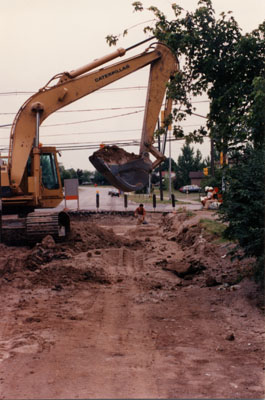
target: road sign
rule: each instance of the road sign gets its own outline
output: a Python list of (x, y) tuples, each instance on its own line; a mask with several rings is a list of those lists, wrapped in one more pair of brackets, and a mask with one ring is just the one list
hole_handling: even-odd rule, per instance
[(64, 179), (65, 197), (65, 206), (66, 204), (66, 200), (77, 200), (78, 206), (78, 210), (79, 208), (79, 196), (78, 187), (79, 183), (78, 179)]

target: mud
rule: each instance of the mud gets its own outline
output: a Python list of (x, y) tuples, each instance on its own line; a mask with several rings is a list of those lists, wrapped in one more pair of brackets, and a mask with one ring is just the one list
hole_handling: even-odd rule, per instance
[[(84, 216), (73, 221), (71, 234), (65, 243), (57, 243), (49, 236), (33, 247), (11, 247), (0, 244), (1, 314), (0, 337), (0, 399), (126, 398), (264, 398), (264, 305), (262, 293), (251, 277), (253, 260), (233, 261), (229, 258), (230, 243), (220, 243), (205, 231), (199, 221), (203, 214), (199, 212), (191, 216), (184, 212), (177, 214), (147, 214), (147, 225), (137, 226), (133, 216)], [(207, 212), (207, 217), (214, 218), (214, 214)]]
[(114, 145), (115, 146), (106, 146), (99, 150), (93, 153), (93, 158), (99, 158), (103, 159), (106, 163), (110, 164), (114, 164), (121, 165), (130, 161), (140, 159), (140, 156), (133, 153), (126, 152), (125, 150)]

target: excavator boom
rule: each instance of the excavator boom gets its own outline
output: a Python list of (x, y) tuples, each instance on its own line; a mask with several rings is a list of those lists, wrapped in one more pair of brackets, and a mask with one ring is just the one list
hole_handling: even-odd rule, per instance
[[(101, 88), (146, 66), (151, 65), (149, 84), (141, 143), (140, 156), (141, 160), (139, 165), (143, 165), (145, 171), (150, 171), (150, 162), (143, 159), (143, 154), (152, 150), (153, 134), (166, 89), (166, 85), (169, 78), (176, 70), (176, 60), (173, 54), (165, 45), (157, 44), (155, 48), (150, 47), (143, 53), (117, 63), (93, 71), (94, 68), (116, 57), (120, 57), (125, 54), (125, 50), (121, 49), (74, 71), (56, 76), (60, 78), (58, 83), (51, 87), (46, 86), (27, 100), (16, 115), (11, 131), (9, 157), (10, 178), (13, 190), (20, 193), (20, 186), (29, 155), (36, 139), (36, 132), (43, 121), (51, 114), (69, 104)], [(114, 175), (115, 186), (121, 187), (121, 175), (125, 173), (128, 178), (129, 169), (114, 160), (106, 166), (106, 162), (102, 162), (104, 158), (104, 152), (102, 152), (103, 157), (96, 155), (90, 161), (100, 170), (106, 171), (110, 180), (110, 174)], [(135, 184), (130, 185), (130, 179), (126, 178), (125, 185), (128, 190), (134, 190), (138, 183), (136, 178), (131, 179)], [(122, 172), (118, 178), (116, 170)]]
[[(170, 78), (177, 70), (177, 65), (176, 60), (171, 51), (165, 45), (157, 44), (156, 51), (161, 55), (151, 62), (145, 109), (140, 148), (139, 156), (125, 152), (120, 153), (119, 149), (115, 146), (108, 146), (94, 153), (89, 159), (99, 172), (103, 174), (112, 185), (121, 190), (127, 192), (140, 190), (148, 184), (150, 172), (164, 160), (164, 156), (153, 146), (155, 128), (166, 90), (166, 85)], [(150, 152), (157, 160), (153, 164), (149, 157)]]
[[(177, 71), (177, 63), (174, 56), (167, 46), (159, 43), (150, 46), (143, 52), (137, 55), (110, 65), (101, 66), (116, 58), (124, 56), (126, 49), (119, 49), (112, 53), (75, 70), (55, 75), (47, 84), (25, 102), (19, 110), (12, 124), (8, 159), (1, 168), (3, 210), (5, 214), (19, 214), (19, 219), (14, 219), (15, 223), (19, 222), (20, 232), (31, 240), (42, 237), (50, 232), (56, 238), (63, 236), (70, 230), (69, 216), (65, 213), (31, 212), (38, 208), (54, 208), (63, 201), (63, 193), (55, 147), (45, 147), (40, 144), (39, 128), (43, 121), (56, 111), (99, 89), (144, 67), (150, 65), (150, 73), (140, 149), (138, 155), (128, 153), (116, 146), (106, 147), (93, 154), (90, 159), (94, 166), (107, 177), (110, 183), (124, 191), (131, 191), (140, 189), (147, 184), (150, 171), (164, 159), (163, 155), (154, 148), (153, 141), (154, 131), (170, 76)], [(156, 159), (153, 163), (149, 157), (150, 152)], [(6, 230), (12, 226), (8, 221)]]

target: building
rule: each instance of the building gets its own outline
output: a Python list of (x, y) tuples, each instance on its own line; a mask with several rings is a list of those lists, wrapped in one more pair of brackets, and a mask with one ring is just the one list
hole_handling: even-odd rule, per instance
[(197, 185), (200, 186), (202, 179), (205, 177), (203, 172), (201, 171), (193, 171), (195, 172), (191, 172), (189, 173), (189, 177), (191, 181), (192, 186), (193, 185)]

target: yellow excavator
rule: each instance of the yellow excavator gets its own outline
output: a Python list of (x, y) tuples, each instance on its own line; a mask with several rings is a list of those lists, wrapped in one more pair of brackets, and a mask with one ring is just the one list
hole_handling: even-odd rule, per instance
[[(112, 53), (70, 72), (66, 72), (55, 75), (47, 84), (25, 102), (16, 115), (11, 128), (9, 152), (5, 159), (2, 155), (1, 170), (2, 213), (12, 215), (6, 218), (4, 224), (12, 230), (21, 233), (25, 237), (38, 240), (48, 234), (54, 235), (55, 239), (66, 235), (70, 228), (69, 216), (64, 212), (34, 212), (35, 209), (44, 209), (57, 207), (63, 199), (63, 191), (59, 173), (56, 148), (42, 146), (40, 142), (39, 127), (46, 118), (56, 111), (85, 96), (150, 64), (150, 72), (140, 148), (139, 155), (131, 154), (115, 146), (106, 146), (97, 151), (89, 158), (93, 165), (108, 179), (111, 184), (124, 191), (132, 191), (143, 188), (147, 184), (149, 173), (164, 160), (164, 156), (153, 146), (155, 128), (166, 91), (167, 81), (178, 71), (178, 64), (174, 55), (168, 47), (161, 43), (153, 43), (144, 52), (114, 64), (101, 66), (116, 58), (124, 56), (126, 52), (140, 44), (132, 46), (127, 49), (120, 48)], [(149, 159), (149, 152), (155, 157), (154, 163)]]

